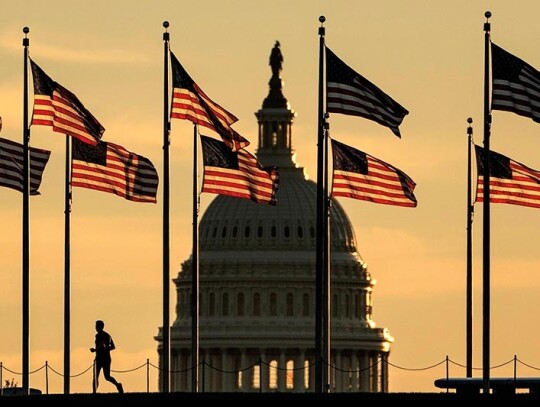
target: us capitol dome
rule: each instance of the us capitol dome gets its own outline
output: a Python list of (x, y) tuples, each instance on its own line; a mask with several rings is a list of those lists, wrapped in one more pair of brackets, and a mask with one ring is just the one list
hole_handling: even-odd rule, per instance
[[(256, 115), (258, 122), (258, 149), (256, 155), (263, 166), (277, 166), (279, 170), (279, 185), (276, 206), (260, 204), (244, 199), (217, 194), (201, 218), (199, 225), (199, 347), (200, 351), (199, 388), (206, 392), (314, 392), (316, 257), (316, 183), (308, 179), (303, 167), (298, 166), (292, 143), (292, 125), (296, 115), (283, 95), (281, 74), (283, 58), (277, 41), (270, 56), (272, 76), (269, 82), (269, 93)], [(372, 293), (375, 283), (358, 251), (354, 230), (346, 213), (337, 200), (333, 199), (330, 208), (330, 272), (331, 278), (329, 392), (388, 392), (388, 360), (393, 339), (387, 329), (377, 327), (373, 320)], [(176, 286), (176, 317), (170, 329), (171, 353), (171, 391), (192, 391), (191, 368), (192, 337), (191, 314), (192, 262), (190, 257), (182, 263), (178, 276), (173, 280)], [(159, 354), (162, 348), (161, 334), (156, 337)]]

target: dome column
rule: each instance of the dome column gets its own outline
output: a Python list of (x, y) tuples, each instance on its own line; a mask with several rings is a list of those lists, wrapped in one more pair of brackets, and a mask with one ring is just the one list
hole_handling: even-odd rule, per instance
[(385, 393), (389, 392), (388, 391), (388, 354), (386, 353), (382, 353), (381, 356), (381, 381), (382, 381), (380, 390)]
[(222, 382), (225, 389), (231, 389), (231, 391), (237, 387), (235, 382), (236, 378), (236, 373), (231, 373), (235, 371), (235, 367), (233, 361), (233, 355), (230, 349), (225, 349), (223, 353), (222, 362), (223, 363)]
[(308, 391), (310, 392), (314, 392), (315, 388), (314, 387), (315, 379), (314, 381), (315, 375), (315, 362), (314, 355), (310, 353), (310, 356), (307, 358), (309, 362), (308, 368), (309, 374), (308, 372), (309, 377), (308, 384)]
[(179, 372), (177, 375), (177, 379), (179, 383), (179, 388), (183, 391), (187, 391), (187, 383), (191, 373), (189, 361), (191, 356), (184, 352), (181, 352), (177, 361), (175, 365), (179, 367)]
[(246, 369), (248, 366), (248, 361), (246, 353), (246, 349), (242, 349), (241, 352), (241, 356), (240, 369), (242, 370), (241, 379), (241, 383), (242, 391), (247, 392), (251, 390), (250, 381), (250, 372), (251, 370)]
[(366, 351), (362, 351), (361, 353), (360, 360), (360, 366), (361, 370), (360, 377), (360, 391), (366, 392), (370, 392), (369, 379), (370, 374), (369, 365), (369, 360), (368, 355)]
[(278, 391), (281, 392), (285, 392), (286, 390), (286, 382), (287, 370), (285, 352), (284, 350), (280, 350), (279, 360), (278, 367), (279, 367), (277, 372), (278, 380)]
[(178, 374), (176, 373), (171, 373), (178, 370), (178, 361), (179, 357), (177, 352), (176, 351), (171, 349), (171, 353), (170, 366), (171, 372), (170, 376), (171, 390), (176, 392), (179, 388), (178, 378)]
[(352, 358), (352, 360), (353, 368), (355, 372), (353, 376), (352, 387), (352, 391), (356, 392), (361, 390), (360, 389), (360, 379), (361, 375), (360, 368), (360, 364), (358, 352), (354, 352)]
[(294, 392), (303, 392), (304, 388), (304, 353), (302, 349), (298, 349), (298, 354), (294, 358), (293, 384)]
[(208, 386), (207, 384), (208, 391), (214, 392), (219, 390), (220, 384), (220, 378), (219, 369), (221, 368), (220, 363), (220, 359), (217, 353), (213, 352), (209, 352), (207, 359), (209, 364), (212, 368), (205, 366), (204, 370), (208, 379)]
[(378, 358), (376, 354), (372, 354), (369, 356), (370, 370), (369, 368), (370, 374), (370, 378), (369, 376), (370, 384), (370, 391), (373, 392), (377, 392), (378, 390), (377, 374), (378, 370), (378, 366), (377, 361), (378, 363)]
[(335, 353), (335, 362), (333, 370), (335, 371), (335, 392), (343, 392), (343, 378), (344, 374), (343, 370), (343, 362), (342, 351), (340, 350), (336, 350)]
[(262, 392), (264, 393), (268, 392), (269, 378), (269, 363), (268, 365), (266, 350), (261, 350), (260, 359), (261, 363), (260, 364), (260, 387)]

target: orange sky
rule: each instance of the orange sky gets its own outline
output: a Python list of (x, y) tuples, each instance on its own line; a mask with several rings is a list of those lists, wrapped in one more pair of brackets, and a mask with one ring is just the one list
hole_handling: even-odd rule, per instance
[[(331, 136), (400, 168), (416, 182), (417, 208), (399, 208), (340, 198), (354, 226), (360, 252), (377, 284), (373, 293), (375, 325), (388, 328), (395, 339), (390, 359), (390, 391), (418, 392), (437, 391), (432, 382), (446, 374), (445, 357), (451, 359), (450, 376), (465, 376), (465, 317), (467, 118), (472, 116), (475, 142), (482, 144), (484, 37), (484, 11), (491, 10), (492, 41), (540, 69), (538, 19), (540, 4), (534, 0), (511, 1), (489, 0), (352, 2), (348, 1), (278, 0), (262, 3), (245, 0), (181, 2), (115, 1), (94, 2), (6, 0), (0, 14), (0, 114), (4, 122), (0, 136), (22, 142), (23, 27), (30, 27), (30, 55), (52, 78), (75, 93), (106, 129), (103, 138), (149, 158), (162, 175), (163, 111), (163, 20), (169, 20), (170, 48), (206, 94), (240, 119), (233, 127), (256, 145), (257, 129), (256, 113), (268, 92), (268, 58), (275, 41), (280, 40), (283, 57), (284, 94), (298, 115), (292, 128), (297, 159), (313, 180), (316, 176), (316, 158), (319, 15), (326, 16), (326, 44), (350, 66), (383, 89), (410, 111), (401, 125), (402, 140), (388, 129), (365, 119), (334, 114), (329, 118)], [(103, 319), (116, 342), (112, 365), (127, 392), (146, 390), (145, 361), (158, 365), (155, 337), (162, 322), (162, 189), (157, 204), (133, 203), (108, 193), (74, 188), (71, 222), (71, 344), (72, 392), (91, 392), (91, 373), (92, 353), (95, 319)], [(49, 393), (63, 392), (64, 192), (65, 137), (44, 126), (31, 128), (31, 145), (53, 151), (41, 187), (41, 196), (31, 197), (30, 288), (30, 386), (45, 390), (45, 362), (57, 373), (49, 371)], [(514, 354), (522, 362), (539, 369), (538, 323), (540, 253), (537, 247), (539, 210), (508, 205), (491, 205), (491, 365), (491, 376), (512, 376)], [(3, 377), (22, 383), (21, 270), (22, 194), (3, 187), (0, 192), (4, 228), (0, 236), (0, 283), (2, 342), (0, 349)], [(191, 176), (192, 123), (174, 120), (171, 135), (171, 278), (175, 277), (191, 251)], [(540, 170), (540, 127), (529, 119), (497, 110), (493, 115), (491, 149)], [(482, 208), (477, 204), (474, 225), (474, 376), (482, 376)], [(537, 376), (537, 371), (518, 362), (519, 376)], [(150, 368), (150, 390), (157, 390), (157, 369)], [(171, 323), (175, 317), (175, 290), (171, 281)], [(214, 196), (201, 195), (202, 213)], [(100, 391), (114, 391), (114, 387), (105, 382)]]

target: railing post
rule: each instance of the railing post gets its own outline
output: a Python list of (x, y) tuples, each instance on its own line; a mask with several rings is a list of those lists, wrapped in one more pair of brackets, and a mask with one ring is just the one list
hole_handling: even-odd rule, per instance
[(45, 364), (46, 381), (46, 394), (49, 394), (49, 389), (48, 372), (48, 361), (46, 361)]
[[(446, 373), (446, 378), (448, 384), (449, 382), (449, 359), (447, 354), (445, 359)], [(447, 385), (446, 391), (448, 394), (449, 390), (448, 386)]]
[(146, 366), (146, 379), (147, 393), (149, 393), (149, 360), (147, 357)]
[(518, 356), (514, 355), (514, 382), (516, 382), (517, 374), (517, 357)]
[(3, 395), (3, 362), (0, 362), (0, 396)]

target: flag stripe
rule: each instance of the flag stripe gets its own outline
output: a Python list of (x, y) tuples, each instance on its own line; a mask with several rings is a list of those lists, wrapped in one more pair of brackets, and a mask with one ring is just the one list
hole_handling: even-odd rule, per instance
[(236, 151), (246, 147), (250, 144), (248, 140), (232, 129), (231, 125), (239, 120), (238, 118), (210, 99), (206, 94), (193, 80), (172, 52), (170, 52), (173, 82), (171, 114), (171, 118), (182, 119), (188, 120), (195, 124), (208, 128), (218, 133), (229, 148)]
[[(24, 166), (24, 145), (4, 138), (0, 138), (0, 186), (2, 186), (23, 192), (24, 181), (23, 177), (24, 173), (23, 164)], [(42, 149), (29, 147), (30, 182), (29, 195), (39, 195), (38, 190), (41, 184), (43, 172), (52, 152)]]
[(358, 116), (373, 120), (380, 124), (387, 125), (388, 127), (397, 128), (402, 121), (402, 116), (397, 116), (391, 112), (385, 109), (378, 99), (372, 94), (358, 88), (334, 82), (328, 82), (328, 92), (327, 101), (328, 111)]
[(208, 188), (228, 190), (240, 193), (240, 191), (247, 191), (252, 192), (259, 197), (267, 199), (272, 198), (273, 190), (273, 186), (266, 181), (267, 180), (259, 176), (258, 178), (248, 175), (241, 174), (237, 171), (232, 171), (217, 167), (211, 167), (209, 166), (205, 168), (205, 184), (203, 189), (208, 189)]
[(380, 89), (372, 83), (349, 67), (328, 48), (326, 48), (326, 76), (327, 94), (326, 107), (328, 112), (363, 117), (390, 128), (396, 136), (401, 137), (399, 127), (408, 111)]
[(226, 146), (224, 142), (201, 135), (201, 141), (203, 149), (204, 171), (202, 192), (212, 193), (231, 196), (251, 200), (255, 202), (276, 205), (276, 194), (279, 183), (278, 172), (276, 168), (263, 168), (252, 154), (243, 149), (233, 152)]
[(340, 196), (382, 204), (407, 207), (417, 207), (417, 202), (413, 192), (416, 185), (406, 174), (394, 167), (374, 157), (332, 139), (333, 163), (334, 163), (332, 189), (331, 195), (335, 197)]
[[(491, 203), (503, 203), (538, 208), (540, 208), (540, 172), (530, 168), (503, 155), (490, 150), (490, 164), (489, 197)], [(478, 168), (478, 174), (476, 198), (476, 202), (484, 202), (484, 148), (475, 145), (476, 156)]]
[(34, 86), (34, 106), (31, 124), (34, 125), (51, 126), (53, 131), (69, 135), (86, 143), (94, 145), (100, 140), (104, 131), (103, 127), (92, 114), (88, 111), (74, 94), (53, 80), (36, 64), (30, 59), (32, 69)]
[(104, 162), (98, 160), (92, 161), (91, 159), (99, 154), (92, 151), (95, 147), (81, 144), (75, 139), (73, 143), (72, 172), (71, 186), (87, 188), (114, 194), (131, 201), (156, 203), (157, 199), (158, 177), (157, 172), (152, 164), (147, 158), (128, 151), (123, 147), (113, 143), (102, 142), (97, 146), (105, 149)]
[(499, 110), (511, 112), (522, 116), (531, 118), (534, 122), (540, 122), (540, 72), (519, 58), (509, 53), (493, 43), (491, 43), (492, 57), (492, 101), (491, 108), (494, 110)]
[(186, 89), (174, 88), (173, 92), (173, 96), (171, 118), (185, 119), (202, 126), (215, 130), (214, 127), (204, 109), (201, 105), (197, 97), (191, 92)]

